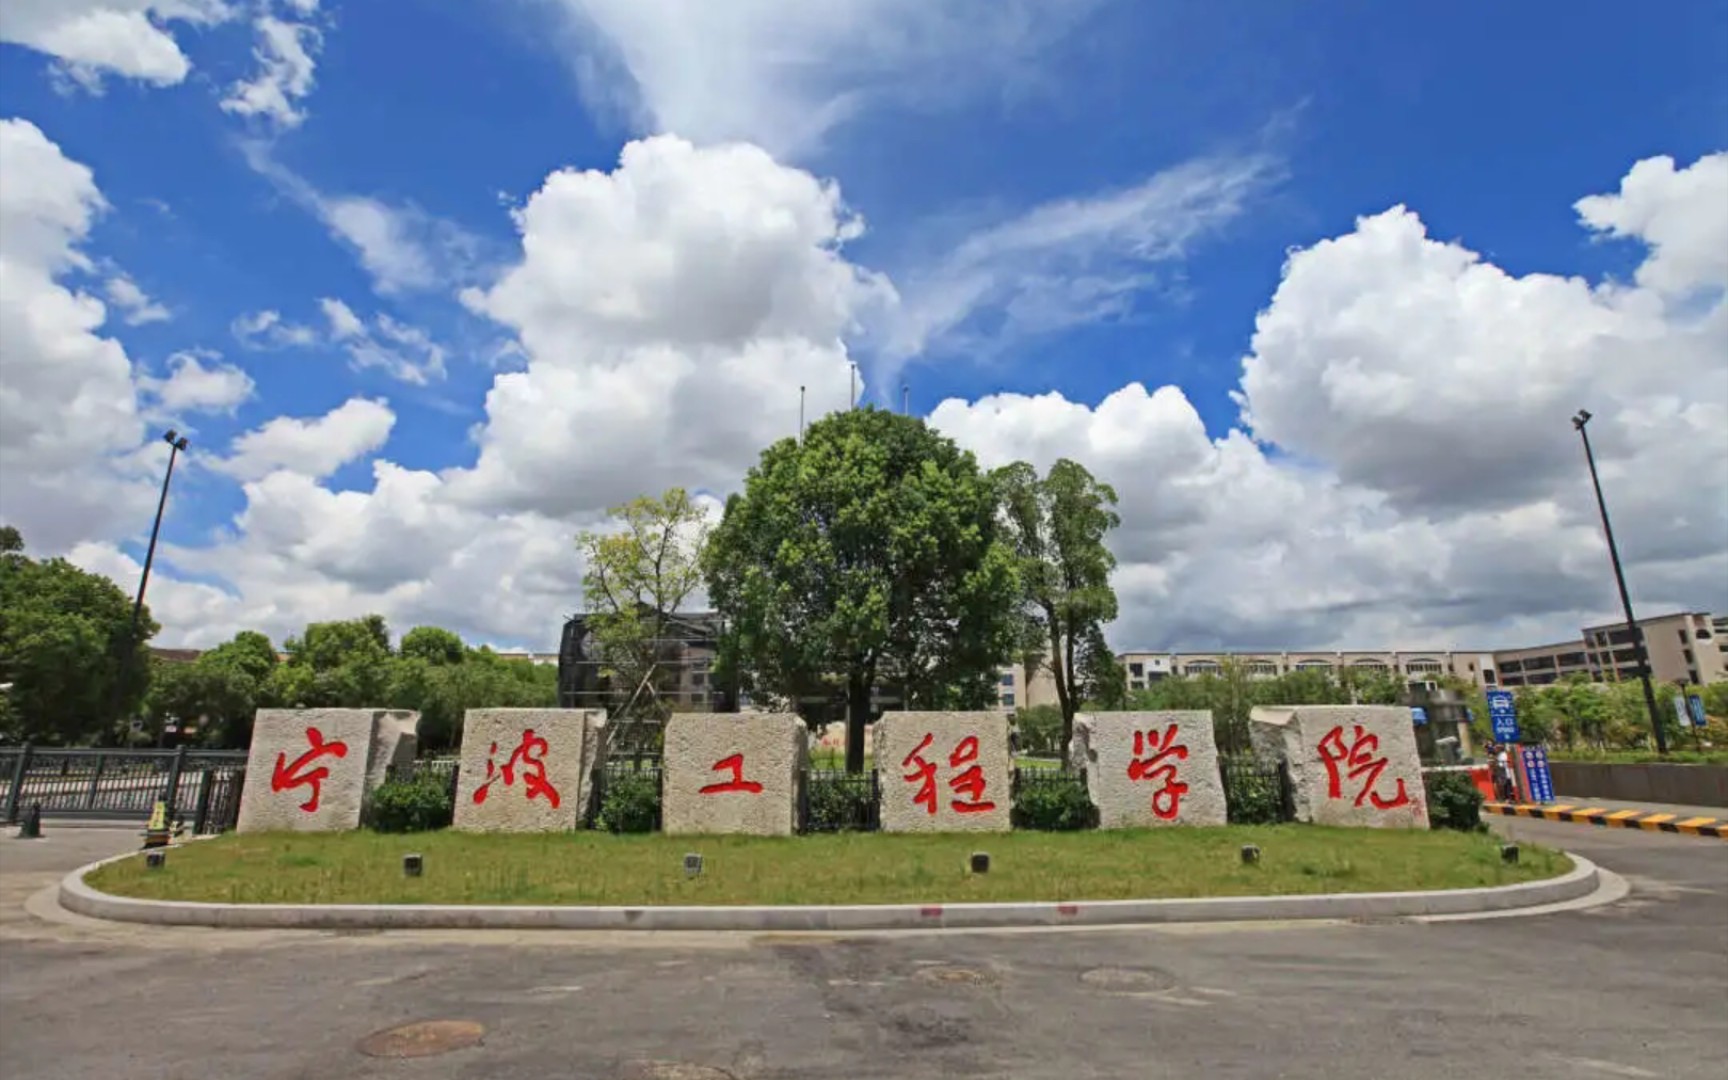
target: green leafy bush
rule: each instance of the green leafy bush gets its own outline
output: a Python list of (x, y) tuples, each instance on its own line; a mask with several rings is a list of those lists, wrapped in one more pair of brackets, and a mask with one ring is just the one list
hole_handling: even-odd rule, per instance
[(1284, 820), (1280, 780), (1276, 773), (1269, 773), (1251, 762), (1241, 767), (1227, 767), (1221, 770), (1225, 786), (1227, 819), (1230, 824), (1276, 824)]
[(658, 823), (660, 795), (659, 785), (655, 773), (644, 771), (620, 771), (606, 778), (595, 827), (614, 833), (646, 833), (655, 831)]
[(432, 778), (386, 781), (373, 792), (368, 811), (370, 827), (379, 832), (402, 833), (426, 831), (446, 828), (452, 823), (454, 806), (448, 786), (443, 780)]
[(874, 791), (868, 784), (868, 774), (863, 774), (862, 780), (844, 777), (827, 777), (815, 772), (808, 778), (806, 831), (818, 832), (865, 829), (873, 816)]
[(1067, 831), (1094, 828), (1097, 823), (1097, 813), (1087, 791), (1084, 776), (1066, 773), (1036, 772), (1030, 780), (1024, 780), (1016, 786), (1011, 816), (1014, 828), (1050, 831)]
[(1448, 828), (1469, 832), (1485, 830), (1480, 813), (1484, 798), (1466, 772), (1429, 772), (1424, 774), (1424, 784), (1431, 827), (1437, 829)]

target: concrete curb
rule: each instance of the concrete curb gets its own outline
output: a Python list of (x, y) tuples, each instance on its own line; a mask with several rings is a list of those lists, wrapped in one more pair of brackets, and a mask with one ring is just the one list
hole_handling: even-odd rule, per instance
[(1429, 916), (1504, 911), (1560, 903), (1592, 894), (1598, 887), (1598, 869), (1588, 860), (1572, 854), (1573, 870), (1555, 878), (1507, 886), (1438, 891), (1118, 901), (754, 907), (543, 907), (517, 906), (228, 904), (134, 899), (98, 892), (83, 881), (89, 872), (133, 853), (90, 864), (63, 877), (58, 900), (68, 910), (94, 918), (159, 925), (291, 929), (509, 929), (747, 931), (761, 932), (968, 929)]

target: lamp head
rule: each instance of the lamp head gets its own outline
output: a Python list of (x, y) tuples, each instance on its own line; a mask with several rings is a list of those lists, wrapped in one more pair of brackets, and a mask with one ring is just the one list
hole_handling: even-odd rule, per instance
[(1593, 415), (1588, 411), (1580, 409), (1572, 421), (1576, 429), (1582, 431)]

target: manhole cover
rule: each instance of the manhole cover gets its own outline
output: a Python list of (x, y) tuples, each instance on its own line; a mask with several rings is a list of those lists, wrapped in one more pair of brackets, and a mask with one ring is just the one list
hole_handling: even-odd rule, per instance
[(1146, 968), (1103, 967), (1084, 971), (1079, 978), (1082, 983), (1102, 990), (1118, 992), (1154, 992), (1175, 988), (1176, 980), (1167, 973), (1156, 969)]
[(991, 976), (984, 972), (971, 968), (939, 966), (923, 968), (915, 973), (914, 977), (922, 981), (952, 985), (976, 985), (991, 982)]
[(735, 1074), (720, 1068), (691, 1063), (666, 1061), (639, 1061), (626, 1063), (617, 1080), (737, 1080)]
[(484, 1030), (483, 1026), (472, 1021), (452, 1020), (437, 1020), (414, 1023), (377, 1032), (362, 1040), (357, 1049), (365, 1055), (381, 1058), (418, 1058), (438, 1055), (480, 1044)]

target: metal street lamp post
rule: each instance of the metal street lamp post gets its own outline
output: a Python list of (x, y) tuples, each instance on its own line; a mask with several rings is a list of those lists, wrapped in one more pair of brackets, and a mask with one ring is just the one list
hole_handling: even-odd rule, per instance
[(189, 448), (189, 439), (170, 428), (163, 437), (171, 449), (138, 590), (135, 597), (128, 636), (123, 642), (113, 690), (111, 712), (118, 715), (126, 681), (135, 651), (145, 594), (164, 513), (170, 483), (177, 454)]
[(1652, 684), (1648, 653), (1641, 628), (1637, 625), (1604, 498), (1586, 426), (1593, 415), (1586, 410), (1580, 410), (1572, 421), (1582, 440), (1628, 630), (1634, 646), (1640, 679), (1658, 754), (1667, 754), (1666, 741)]

